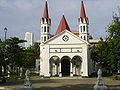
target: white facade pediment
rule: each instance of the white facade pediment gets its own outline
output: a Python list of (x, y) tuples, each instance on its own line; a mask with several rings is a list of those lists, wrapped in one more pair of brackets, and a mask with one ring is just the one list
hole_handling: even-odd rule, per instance
[(61, 44), (66, 44), (64, 45), (69, 44), (90, 44), (88, 42), (75, 35), (69, 31), (68, 30), (64, 30), (64, 31), (60, 33), (57, 35), (56, 35), (45, 42), (43, 43), (46, 44), (55, 44), (53, 45), (58, 44), (56, 45)]

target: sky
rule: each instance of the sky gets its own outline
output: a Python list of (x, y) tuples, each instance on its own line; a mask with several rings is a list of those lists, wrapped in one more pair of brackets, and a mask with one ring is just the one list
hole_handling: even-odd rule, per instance
[[(34, 33), (34, 39), (35, 41), (39, 39), (40, 37), (40, 19), (43, 15), (44, 6), (45, 4), (45, 0), (0, 0), (0, 37), (3, 41), (4, 39), (4, 30), (2, 30), (6, 27), (8, 28), (7, 37), (7, 38), (12, 37), (19, 37), (20, 39), (24, 39), (25, 35), (25, 32), (30, 32)], [(92, 35), (94, 39), (99, 39), (100, 37), (105, 38), (107, 35), (107, 31), (106, 33), (107, 27), (108, 25), (112, 23), (112, 18), (113, 12), (117, 12), (118, 5), (119, 7), (120, 5), (120, 0), (83, 0), (84, 2), (86, 13), (86, 14), (89, 19), (89, 31), (90, 35)], [(63, 12), (65, 16), (69, 25), (70, 29), (74, 30), (78, 30), (78, 19), (80, 15), (80, 10), (81, 0), (47, 0), (48, 2), (49, 17), (50, 17), (52, 21), (51, 32), (53, 34), (55, 34), (56, 30), (61, 19), (63, 14)]]

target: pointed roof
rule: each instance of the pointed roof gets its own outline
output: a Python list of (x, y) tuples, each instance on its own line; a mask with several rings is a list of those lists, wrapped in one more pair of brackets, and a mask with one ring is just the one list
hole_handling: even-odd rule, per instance
[(81, 1), (81, 8), (80, 17), (82, 18), (86, 18), (86, 15), (84, 5), (83, 1)]
[(84, 18), (85, 20), (88, 24), (88, 17), (86, 15), (84, 5), (83, 1), (81, 1), (81, 9), (80, 14), (80, 18), (78, 18), (78, 22), (80, 22), (81, 19), (82, 22), (83, 24)]
[(64, 15), (63, 15), (59, 25), (57, 29), (56, 34), (57, 34), (65, 30), (67, 30), (71, 32), (68, 24), (67, 23), (67, 22)]
[(46, 0), (44, 10), (43, 18), (49, 18), (48, 9), (48, 5)]

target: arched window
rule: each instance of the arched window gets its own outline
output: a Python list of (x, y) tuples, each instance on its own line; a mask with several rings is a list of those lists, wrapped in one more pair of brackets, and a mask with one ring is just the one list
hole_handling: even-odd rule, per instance
[(46, 32), (46, 26), (44, 26), (44, 32)]
[(82, 26), (80, 27), (81, 29), (81, 33), (82, 31)]
[(43, 27), (41, 27), (41, 31), (43, 34)]
[(85, 33), (85, 26), (83, 26), (83, 30)]
[(47, 31), (49, 34), (49, 27), (47, 27)]
[(41, 41), (43, 41), (43, 37), (41, 37)]
[(84, 36), (84, 40), (86, 40), (86, 36)]
[(87, 27), (87, 33), (88, 31), (88, 25)]
[(46, 35), (44, 38), (44, 41), (46, 41)]
[(82, 39), (82, 36), (81, 37)]

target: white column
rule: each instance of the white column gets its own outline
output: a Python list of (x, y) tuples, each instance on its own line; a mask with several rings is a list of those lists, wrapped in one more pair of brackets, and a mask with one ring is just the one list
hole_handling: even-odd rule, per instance
[(57, 73), (57, 65), (55, 63), (55, 76)]
[(56, 74), (59, 75), (58, 65), (57, 63), (56, 70)]
[(70, 62), (70, 76), (73, 77), (73, 70), (72, 66), (73, 66), (72, 62)]
[(43, 70), (44, 69), (43, 66), (43, 61), (44, 60), (40, 59), (40, 64), (39, 68), (40, 66), (40, 71), (39, 72), (40, 76), (44, 77), (42, 76), (44, 75), (43, 72), (44, 74)]
[(55, 65), (56, 64), (52, 63), (52, 76), (55, 76)]
[(61, 62), (59, 62), (59, 77), (62, 77), (61, 68)]
[(73, 65), (73, 75), (76, 74), (75, 71), (76, 73), (75, 69), (75, 65)]

